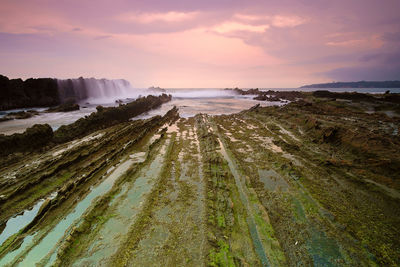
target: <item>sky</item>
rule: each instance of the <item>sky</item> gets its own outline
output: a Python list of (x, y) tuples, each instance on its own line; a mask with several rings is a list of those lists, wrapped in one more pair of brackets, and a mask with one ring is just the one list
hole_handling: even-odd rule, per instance
[(144, 88), (151, 86), (193, 88), (256, 87), (266, 88), (297, 87), (305, 84), (336, 81), (389, 80), (400, 79), (400, 0), (394, 0), (231, 0), (95, 0), (0, 0), (0, 73), (11, 78), (47, 77), (62, 78), (92, 77), (114, 79), (122, 78), (130, 81), (133, 87)]

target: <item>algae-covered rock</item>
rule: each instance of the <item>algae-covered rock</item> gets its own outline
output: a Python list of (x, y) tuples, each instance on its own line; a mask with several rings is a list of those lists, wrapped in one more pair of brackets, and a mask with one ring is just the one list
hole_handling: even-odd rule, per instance
[(24, 134), (23, 132), (22, 144), (35, 148), (40, 147), (48, 143), (52, 140), (53, 136), (53, 131), (49, 124), (36, 124), (26, 130)]
[(313, 96), (316, 97), (323, 98), (342, 99), (350, 100), (355, 101), (372, 101), (377, 100), (374, 96), (367, 94), (360, 93), (354, 92), (350, 93), (348, 92), (340, 93), (336, 92), (332, 92), (325, 90), (318, 90), (313, 92)]
[(47, 124), (36, 124), (29, 128), (22, 134), (18, 133), (8, 136), (4, 135), (0, 135), (0, 154), (5, 155), (16, 152), (30, 151), (44, 146), (50, 143), (53, 137), (53, 131), (51, 127)]
[(38, 115), (40, 113), (35, 110), (27, 110), (29, 111), (12, 112), (8, 114), (7, 114), (6, 118), (11, 119), (25, 119), (33, 117), (34, 115)]
[(79, 105), (75, 103), (69, 102), (70, 103), (65, 103), (55, 107), (52, 107), (46, 110), (46, 112), (68, 112), (78, 110), (80, 109), (80, 107)]
[(272, 91), (274, 90), (262, 91), (258, 89), (259, 88), (253, 89), (244, 90), (242, 89), (236, 88), (232, 90), (239, 95), (255, 95), (257, 96), (252, 99), (262, 101), (278, 101), (285, 100), (294, 101), (296, 100), (305, 98), (306, 94), (305, 92), (293, 91)]
[(161, 96), (152, 96), (142, 97), (130, 103), (116, 107), (104, 107), (100, 106), (96, 107), (97, 111), (84, 118), (82, 118), (71, 124), (62, 126), (55, 132), (55, 142), (60, 143), (69, 141), (75, 138), (80, 137), (93, 132), (97, 130), (106, 128), (122, 122), (128, 121), (132, 118), (152, 109), (156, 108), (171, 100), (171, 95), (162, 94)]

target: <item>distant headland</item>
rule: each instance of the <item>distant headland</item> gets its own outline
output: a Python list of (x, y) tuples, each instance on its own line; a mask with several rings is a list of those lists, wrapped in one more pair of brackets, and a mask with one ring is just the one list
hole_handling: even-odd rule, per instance
[(45, 107), (54, 106), (69, 102), (75, 103), (90, 98), (110, 97), (123, 95), (130, 91), (131, 86), (128, 81), (121, 79), (113, 80), (89, 78), (65, 79), (65, 80), (53, 78), (30, 78), (25, 80), (19, 79), (10, 79), (6, 76), (0, 75), (0, 111), (12, 109), (36, 107)]
[(396, 80), (394, 81), (369, 81), (347, 82), (339, 82), (325, 83), (306, 85), (299, 87), (302, 88), (400, 88), (400, 81)]

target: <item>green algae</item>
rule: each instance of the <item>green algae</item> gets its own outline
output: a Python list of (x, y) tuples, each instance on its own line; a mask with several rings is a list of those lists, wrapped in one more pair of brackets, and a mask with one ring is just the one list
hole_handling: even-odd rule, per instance
[(224, 242), (225, 241), (219, 240), (218, 243), (218, 249), (216, 250), (212, 249), (209, 255), (210, 259), (209, 267), (210, 266), (216, 267), (223, 266), (227, 266), (231, 267), (236, 266), (236, 265), (230, 251), (229, 245)]
[[(132, 163), (129, 159), (120, 165), (98, 186), (92, 189), (92, 191), (82, 200), (78, 204), (75, 208), (73, 213), (68, 214), (58, 225), (41, 240), (39, 244), (35, 245), (32, 250), (31, 250), (24, 256), (24, 260), (19, 264), (22, 266), (40, 262), (42, 258), (43, 258), (50, 253), (53, 254), (55, 251), (54, 245), (58, 243), (60, 239), (64, 236), (66, 231), (71, 228), (72, 225), (76, 224), (75, 220), (79, 219), (90, 205), (95, 198), (103, 194), (112, 188), (114, 183), (122, 174), (128, 170)], [(50, 265), (53, 262), (49, 262)]]

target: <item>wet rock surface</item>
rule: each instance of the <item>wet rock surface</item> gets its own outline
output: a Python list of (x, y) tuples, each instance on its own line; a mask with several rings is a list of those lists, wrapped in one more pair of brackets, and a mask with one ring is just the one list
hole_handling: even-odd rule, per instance
[(52, 107), (46, 110), (46, 112), (68, 112), (78, 110), (80, 109), (80, 106), (78, 104), (74, 103), (65, 103), (55, 107)]
[[(200, 114), (190, 118), (180, 118), (178, 109), (173, 108), (164, 115), (144, 120), (128, 120), (134, 112), (132, 106), (119, 106), (128, 115), (118, 115), (118, 110), (99, 107), (97, 115), (88, 120), (95, 121), (99, 118), (105, 122), (87, 132), (80, 132), (64, 143), (51, 146), (46, 150), (32, 150), (28, 157), (22, 153), (12, 153), (0, 168), (0, 241), (3, 235), (8, 236), (0, 245), (0, 265), (105, 266), (201, 266), (395, 266), (399, 264), (400, 248), (398, 241), (400, 220), (400, 155), (399, 117), (386, 115), (388, 108), (396, 115), (396, 105), (367, 100), (343, 101), (307, 94), (300, 100), (281, 107), (265, 107), (257, 106), (237, 114), (214, 116)], [(19, 214), (22, 228), (11, 235), (7, 222)], [(150, 98), (153, 107), (168, 99), (168, 95), (161, 99)], [(78, 122), (73, 129), (85, 124)]]
[(0, 117), (1, 121), (16, 119), (24, 119), (31, 118), (31, 117), (39, 114), (40, 113), (34, 110), (26, 110), (28, 111), (11, 112), (9, 113), (5, 116), (1, 118)]
[(244, 90), (242, 89), (236, 88), (232, 90), (234, 91), (240, 95), (257, 95), (252, 99), (256, 100), (265, 101), (284, 101), (282, 100), (291, 101), (295, 101), (304, 98), (309, 94), (305, 92), (293, 91), (276, 91), (270, 90), (266, 91), (257, 89), (259, 88), (253, 89)]

